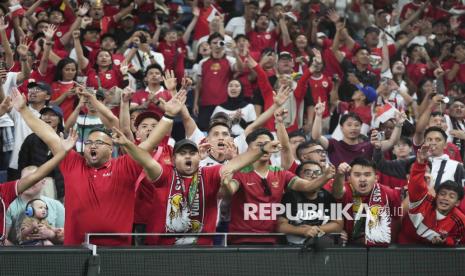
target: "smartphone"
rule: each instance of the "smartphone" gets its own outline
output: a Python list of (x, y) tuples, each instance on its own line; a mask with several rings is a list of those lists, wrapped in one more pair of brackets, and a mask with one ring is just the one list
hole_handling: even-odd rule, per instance
[(383, 131), (379, 131), (377, 135), (378, 142), (379, 141), (384, 141), (385, 139), (385, 132)]

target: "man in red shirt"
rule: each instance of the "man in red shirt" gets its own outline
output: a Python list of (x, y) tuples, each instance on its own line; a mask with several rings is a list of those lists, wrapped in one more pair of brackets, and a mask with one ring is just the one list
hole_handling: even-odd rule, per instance
[(242, 64), (239, 59), (236, 64), (236, 59), (225, 55), (224, 44), (224, 37), (218, 33), (214, 33), (209, 36), (208, 41), (211, 48), (211, 57), (202, 60), (199, 64), (200, 69), (198, 73), (200, 81), (198, 81), (195, 91), (193, 111), (198, 117), (199, 128), (202, 130), (207, 130), (209, 120), (216, 106), (217, 106), (227, 101), (227, 86), (230, 80), (232, 79), (234, 71), (240, 71)]
[(332, 193), (335, 198), (340, 200), (344, 206), (350, 203), (351, 207), (348, 212), (352, 219), (345, 218), (344, 229), (348, 234), (349, 242), (354, 243), (361, 243), (370, 246), (384, 246), (388, 245), (394, 240), (398, 223), (397, 217), (398, 217), (401, 204), (400, 192), (378, 183), (376, 173), (375, 164), (367, 159), (363, 158), (357, 158), (349, 165), (343, 162), (338, 168), (338, 173), (343, 176), (346, 173), (350, 173), (348, 182), (342, 185), (340, 181), (335, 181), (333, 185)]
[[(328, 167), (324, 172), (323, 176), (313, 180), (308, 180), (300, 178), (292, 173), (281, 168), (269, 165), (271, 154), (264, 154), (252, 164), (244, 168), (233, 175), (231, 180), (226, 179), (224, 182), (226, 184), (227, 192), (232, 195), (231, 208), (231, 220), (229, 226), (229, 232), (274, 233), (277, 226), (277, 219), (272, 212), (271, 204), (281, 202), (284, 190), (287, 188), (300, 192), (310, 192), (318, 189), (334, 176), (334, 167)], [(248, 152), (252, 151), (256, 151), (275, 139), (269, 130), (262, 128), (254, 131), (247, 136), (246, 141), (248, 145)], [(258, 237), (238, 236), (230, 238), (230, 242), (235, 244), (244, 243), (252, 244), (263, 243), (272, 244), (276, 243), (276, 237), (265, 236)]]
[[(199, 168), (200, 154), (196, 143), (188, 139), (184, 139), (176, 143), (174, 147), (173, 165), (166, 165), (158, 163), (152, 156), (129, 141), (120, 130), (115, 130), (118, 134), (114, 138), (117, 143), (123, 146), (136, 161), (143, 166), (148, 178), (153, 181), (157, 189), (154, 210), (155, 226), (149, 227), (148, 232), (165, 233), (205, 233), (214, 232), (216, 227), (218, 206), (217, 199), (223, 195), (224, 191), (220, 185), (222, 178), (253, 162), (265, 154), (268, 155), (279, 150), (279, 142), (275, 141), (266, 143), (234, 158), (224, 165), (216, 165)], [(158, 239), (148, 239), (148, 244), (211, 244), (212, 240), (208, 238), (200, 238), (193, 236), (181, 236), (176, 238)], [(169, 130), (173, 120), (165, 115), (157, 126), (160, 135), (166, 134)]]
[(253, 19), (249, 17), (245, 17), (245, 30), (246, 34), (249, 39), (251, 46), (251, 48), (259, 52), (266, 48), (275, 49), (277, 40), (279, 39), (280, 30), (278, 27), (270, 31), (268, 31), (269, 24), (270, 20), (267, 14), (258, 14), (255, 24), (255, 29), (252, 28), (252, 21)]
[[(130, 233), (132, 229), (134, 210), (136, 182), (142, 170), (138, 164), (127, 155), (112, 160), (113, 143), (111, 135), (103, 129), (93, 129), (85, 142), (84, 157), (72, 150), (67, 156), (60, 166), (65, 182), (65, 187), (67, 198), (65, 205), (67, 211), (65, 219), (65, 245), (78, 245), (83, 242), (86, 233)], [(51, 145), (57, 145), (59, 137), (43, 122), (37, 118), (27, 109), (23, 108), (20, 112), (26, 122), (39, 137), (50, 146), (52, 153), (57, 151), (56, 147)], [(90, 243), (104, 245), (130, 245), (130, 237), (121, 237), (107, 237), (91, 238)], [(156, 128), (149, 136), (147, 140), (138, 146), (151, 153), (154, 148), (164, 137), (159, 135), (161, 131)], [(171, 117), (177, 114), (184, 103), (180, 98), (185, 97), (185, 93), (179, 93), (174, 99), (164, 105), (167, 110), (166, 115)]]
[(408, 244), (428, 244), (454, 246), (461, 244), (465, 244), (465, 215), (457, 208), (464, 195), (464, 191), (462, 186), (453, 181), (447, 181), (439, 185), (436, 189), (436, 195), (429, 193), (427, 181), (431, 179), (431, 175), (426, 172), (428, 168), (427, 161), (431, 154), (430, 145), (423, 145), (421, 149), (417, 152), (417, 161), (413, 164), (408, 185), (409, 205), (409, 215), (404, 217), (402, 228), (399, 238), (399, 243)]

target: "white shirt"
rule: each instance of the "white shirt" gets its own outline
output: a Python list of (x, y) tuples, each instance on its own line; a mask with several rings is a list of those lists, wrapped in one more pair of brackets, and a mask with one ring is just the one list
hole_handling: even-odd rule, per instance
[[(11, 158), (10, 162), (9, 167), (13, 169), (18, 169), (18, 162), (19, 152), (24, 141), (26, 137), (30, 135), (32, 131), (26, 123), (19, 112), (14, 109), (8, 114), (14, 122), (15, 125), (13, 135), (14, 133), (14, 144)], [(28, 107), (29, 109), (35, 116), (40, 117), (40, 112), (29, 106)]]
[[(241, 117), (244, 121), (248, 123), (253, 122), (257, 118), (255, 110), (253, 104), (249, 104), (242, 108), (241, 109), (242, 116)], [(212, 116), (219, 112), (223, 112), (230, 116), (234, 115), (236, 112), (236, 110), (231, 111), (220, 106), (217, 106), (214, 110), (212, 114)], [(234, 136), (237, 136), (241, 134), (245, 131), (238, 122), (237, 124), (232, 125), (231, 131)]]
[[(8, 72), (6, 76), (6, 79), (2, 87), (4, 92), (5, 97), (11, 95), (11, 89), (15, 87), (17, 87), (17, 78), (18, 72)], [(0, 117), (0, 127), (9, 127), (14, 126), (14, 124), (12, 120), (9, 116), (8, 114), (4, 114), (4, 115)]]
[[(137, 68), (140, 68), (144, 71), (151, 63), (150, 58), (146, 57), (145, 53), (139, 49), (138, 51), (140, 58), (141, 56), (142, 64), (140, 62), (137, 56), (137, 54), (132, 58), (131, 63), (131, 64)], [(164, 58), (162, 54), (152, 51), (151, 50), (149, 55), (153, 55), (154, 59), (162, 68), (164, 71), (165, 66), (164, 62)], [(127, 56), (130, 50), (132, 49), (128, 49), (124, 52), (124, 56)]]

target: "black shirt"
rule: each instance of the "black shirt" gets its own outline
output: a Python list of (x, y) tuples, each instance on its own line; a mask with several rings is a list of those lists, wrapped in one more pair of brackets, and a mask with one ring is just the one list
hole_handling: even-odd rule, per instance
[(378, 85), (378, 77), (372, 72), (368, 70), (359, 71), (353, 63), (348, 60), (345, 57), (341, 63), (341, 67), (344, 73), (344, 77), (339, 88), (338, 94), (341, 101), (350, 101), (354, 93), (358, 88), (354, 85), (351, 84), (348, 80), (348, 74), (353, 72), (358, 79), (364, 86), (368, 85), (376, 89)]

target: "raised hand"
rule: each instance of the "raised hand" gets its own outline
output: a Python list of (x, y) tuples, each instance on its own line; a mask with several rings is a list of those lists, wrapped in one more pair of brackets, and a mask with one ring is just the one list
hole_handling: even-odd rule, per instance
[(192, 7), (192, 13), (194, 17), (199, 17), (200, 13), (200, 9), (196, 6)]
[(180, 90), (177, 94), (172, 97), (172, 99), (167, 102), (166, 102), (162, 99), (160, 99), (160, 103), (162, 104), (163, 110), (164, 108), (166, 114), (173, 117), (177, 115), (182, 109), (185, 103), (187, 96), (186, 97), (187, 93), (186, 90)]
[(405, 112), (403, 111), (399, 112), (396, 112), (395, 117), (396, 123), (398, 124), (402, 124), (407, 120), (407, 116)]
[(417, 152), (417, 162), (421, 164), (426, 163), (428, 159), (431, 155), (430, 147), (429, 145), (423, 144), (419, 150)]
[[(251, 69), (257, 66), (257, 63), (249, 54), (246, 59), (247, 66)], [(266, 55), (261, 58), (264, 59), (269, 55)]]
[(336, 23), (340, 20), (340, 16), (339, 15), (336, 11), (337, 10), (331, 9), (329, 9), (327, 13), (327, 17), (334, 23)]
[(321, 53), (317, 48), (312, 48), (312, 52), (314, 55), (314, 56), (313, 62), (320, 63), (320, 65), (323, 61), (322, 58)]
[(187, 91), (191, 86), (193, 82), (191, 78), (187, 77), (183, 77), (181, 81), (181, 89), (183, 89)]
[(54, 35), (57, 30), (58, 27), (56, 25), (50, 24), (45, 28), (44, 33), (44, 34), (47, 40), (50, 41), (52, 40)]
[(122, 75), (126, 75), (128, 74), (129, 66), (128, 62), (129, 61), (125, 60), (120, 64), (120, 71)]
[(292, 91), (293, 90), (289, 87), (285, 86), (281, 86), (278, 91), (278, 93), (277, 94), (274, 90), (273, 93), (273, 102), (279, 107), (283, 105), (287, 100)]
[(348, 163), (344, 162), (342, 163), (340, 163), (337, 170), (337, 174), (341, 175), (345, 175), (349, 173), (350, 173), (351, 167)]
[(4, 99), (0, 105), (0, 116), (1, 116), (6, 113), (10, 112), (13, 107), (11, 98), (8, 96), (4, 98)]
[(166, 89), (170, 91), (175, 91), (176, 89), (177, 84), (177, 80), (173, 70), (166, 70), (164, 75), (163, 78), (164, 84)]
[(319, 96), (318, 101), (318, 102), (315, 106), (315, 111), (316, 115), (321, 116), (323, 116), (323, 114), (325, 111), (326, 106), (325, 102), (321, 102), (321, 98)]
[(132, 97), (135, 92), (130, 86), (126, 86), (121, 94), (121, 101), (124, 102), (128, 102), (130, 101)]
[(73, 149), (78, 139), (78, 134), (76, 129), (70, 128), (68, 135), (69, 136), (65, 139), (64, 140), (63, 133), (60, 133), (60, 142), (65, 151), (68, 152), (72, 149)]
[(267, 143), (263, 146), (264, 151), (268, 153), (278, 153), (281, 149), (281, 145), (279, 141), (275, 140)]
[(26, 57), (28, 52), (29, 46), (31, 45), (32, 41), (30, 42), (28, 42), (26, 37), (21, 37), (20, 40), (20, 42), (16, 49), (17, 52), (20, 57)]
[(276, 110), (274, 114), (275, 122), (278, 123), (283, 123), (285, 118), (286, 118), (288, 114), (288, 110), (283, 108), (279, 108), (281, 109)]
[(5, 30), (7, 29), (9, 24), (6, 21), (5, 23), (5, 18), (2, 16), (0, 16), (0, 30)]
[(334, 165), (330, 164), (324, 168), (323, 171), (323, 176), (327, 178), (327, 179), (331, 179), (335, 177), (336, 173), (336, 169)]
[(81, 28), (85, 29), (86, 27), (92, 23), (93, 19), (91, 17), (87, 16), (86, 16), (82, 18), (81, 23)]
[(210, 143), (206, 142), (205, 143), (201, 143), (198, 148), (199, 148), (199, 153), (201, 160), (202, 160), (207, 157), (212, 147), (212, 145)]
[(80, 16), (85, 16), (89, 10), (90, 8), (89, 4), (86, 1), (83, 5), (79, 6), (77, 13)]
[(80, 39), (80, 34), (81, 34), (80, 30), (74, 30), (72, 33), (73, 39), (78, 40)]
[(123, 146), (127, 145), (131, 143), (129, 139), (126, 137), (122, 131), (115, 127), (113, 127), (112, 130), (112, 139), (114, 143), (119, 145)]
[(225, 160), (230, 160), (237, 156), (238, 152), (238, 149), (236, 145), (235, 145), (232, 136), (225, 141), (225, 151), (224, 156), (225, 154)]
[(381, 147), (381, 142), (378, 138), (379, 131), (377, 129), (373, 129), (371, 133), (370, 140), (371, 144), (375, 146), (375, 148), (380, 149)]
[(24, 109), (26, 108), (26, 102), (27, 102), (23, 94), (21, 94), (19, 90), (15, 87), (16, 88), (12, 88), (11, 94), (12, 104), (13, 102), (13, 107), (19, 112)]

